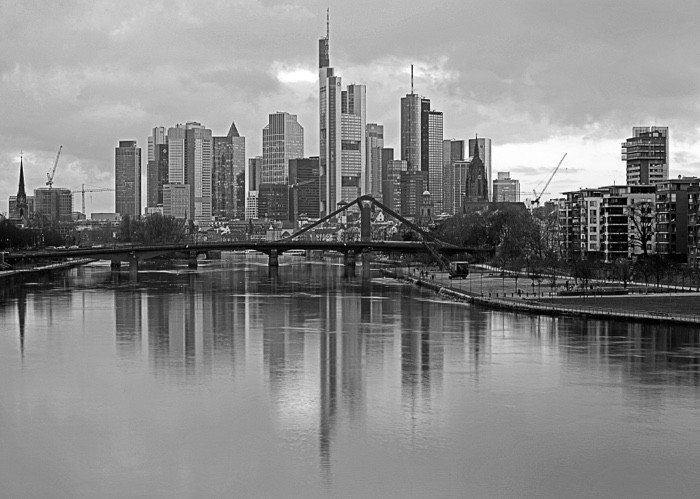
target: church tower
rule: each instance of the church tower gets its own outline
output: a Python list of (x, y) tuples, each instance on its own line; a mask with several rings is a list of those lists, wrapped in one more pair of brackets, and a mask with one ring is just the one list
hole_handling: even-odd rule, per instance
[(25, 189), (25, 185), (23, 167), (23, 159), (21, 155), (20, 166), (19, 183), (16, 200), (15, 210), (12, 217), (18, 220), (25, 224), (26, 224), (29, 218), (27, 197)]

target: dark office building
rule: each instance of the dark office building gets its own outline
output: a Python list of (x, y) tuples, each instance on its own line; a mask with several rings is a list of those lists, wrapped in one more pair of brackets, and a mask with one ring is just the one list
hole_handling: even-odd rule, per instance
[(316, 219), (320, 217), (320, 169), (318, 156), (309, 158), (289, 159), (289, 212), (291, 220), (296, 221), (300, 217)]
[(147, 169), (147, 208), (163, 207), (163, 185), (168, 183), (168, 148), (167, 144), (156, 144), (153, 149), (154, 158), (148, 162)]
[(401, 215), (407, 218), (415, 219), (420, 216), (420, 209), (422, 202), (424, 193), (428, 184), (428, 172), (417, 170), (401, 171), (400, 180)]
[(280, 221), (289, 221), (289, 193), (290, 189), (288, 184), (276, 184), (264, 183), (259, 185), (258, 190), (258, 218)]
[(132, 217), (138, 217), (141, 213), (141, 148), (137, 147), (136, 141), (119, 141), (119, 145), (115, 150), (115, 211), (123, 216), (128, 215)]
[(212, 198), (212, 216), (219, 220), (239, 218), (243, 218), (244, 203), (243, 194), (242, 175), (244, 175), (245, 161), (245, 137), (241, 137), (233, 121), (227, 135), (222, 137), (213, 137)]

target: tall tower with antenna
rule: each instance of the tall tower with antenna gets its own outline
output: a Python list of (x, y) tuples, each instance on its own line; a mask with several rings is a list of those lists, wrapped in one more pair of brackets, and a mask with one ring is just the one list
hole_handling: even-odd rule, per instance
[(350, 85), (343, 91), (342, 86), (342, 78), (336, 74), (330, 64), (329, 43), (330, 28), (329, 11), (327, 11), (326, 26), (326, 36), (319, 39), (319, 149), (321, 216), (334, 211), (341, 200), (348, 202), (366, 193), (367, 158), (366, 149), (366, 85)]

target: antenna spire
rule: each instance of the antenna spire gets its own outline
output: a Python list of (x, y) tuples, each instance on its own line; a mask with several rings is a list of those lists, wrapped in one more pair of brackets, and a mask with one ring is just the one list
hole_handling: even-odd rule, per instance
[(326, 38), (329, 39), (330, 27), (330, 23), (329, 8), (327, 8), (327, 27)]
[(411, 64), (411, 94), (415, 93), (414, 92), (414, 77), (413, 68), (413, 64)]

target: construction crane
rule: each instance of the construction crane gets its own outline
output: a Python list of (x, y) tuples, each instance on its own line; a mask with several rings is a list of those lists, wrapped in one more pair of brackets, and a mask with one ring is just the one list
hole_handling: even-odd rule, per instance
[(82, 196), (82, 208), (81, 212), (85, 215), (85, 193), (102, 192), (110, 192), (115, 190), (112, 188), (102, 188), (98, 187), (85, 189), (85, 184), (82, 184), (82, 188), (79, 190), (75, 190), (72, 195), (74, 195), (80, 192)]
[(57, 165), (58, 164), (62, 149), (62, 144), (59, 148), (58, 152), (55, 159), (52, 170), (49, 172), (47, 172), (47, 179), (46, 186), (47, 184), (51, 190), (53, 183), (53, 181)]
[(534, 188), (533, 190), (534, 198), (531, 205), (537, 205), (539, 208), (540, 199), (544, 193), (566, 157), (568, 153), (565, 153), (549, 177), (539, 194), (537, 192)]

